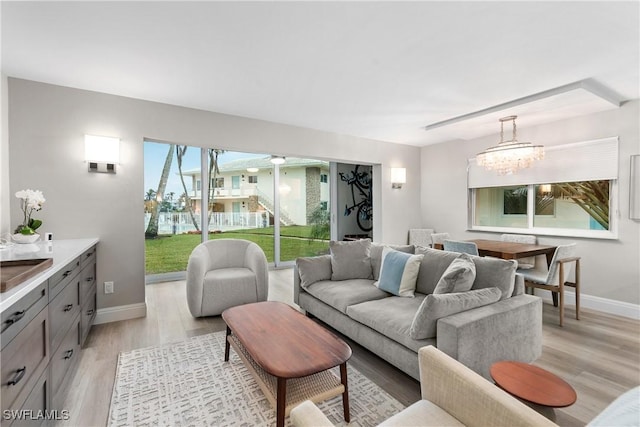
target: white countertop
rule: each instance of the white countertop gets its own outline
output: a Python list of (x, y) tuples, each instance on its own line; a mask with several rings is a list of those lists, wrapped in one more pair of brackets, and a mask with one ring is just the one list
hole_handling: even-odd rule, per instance
[(45, 258), (53, 258), (53, 265), (44, 271), (7, 291), (0, 293), (0, 313), (22, 298), (35, 288), (88, 249), (99, 242), (99, 238), (56, 240), (50, 243), (42, 241), (31, 244), (16, 244), (7, 248), (0, 250), (0, 261)]

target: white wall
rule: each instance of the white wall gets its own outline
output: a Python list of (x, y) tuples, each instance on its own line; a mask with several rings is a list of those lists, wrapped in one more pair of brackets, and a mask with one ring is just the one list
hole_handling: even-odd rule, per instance
[[(374, 204), (377, 208), (376, 235), (381, 242), (404, 243), (409, 229), (420, 225), (419, 205), (420, 187), (419, 182), (420, 150), (414, 147), (358, 138), (233, 116), (10, 78), (9, 83), (10, 135), (9, 144), (11, 192), (28, 187), (42, 190), (47, 200), (38, 217), (44, 221), (41, 232), (53, 232), (56, 239), (96, 236), (100, 238), (98, 261), (98, 309), (144, 302), (143, 145), (144, 139), (175, 142), (196, 146), (213, 146), (227, 150), (263, 153), (267, 151), (284, 155), (347, 162), (381, 164), (380, 190), (374, 197)], [(84, 133), (121, 137), (121, 162), (116, 175), (88, 173), (84, 160)], [(390, 166), (407, 167), (408, 182), (401, 191), (391, 191)], [(115, 281), (115, 294), (103, 295), (101, 283), (107, 280)], [(12, 225), (18, 222), (19, 208), (14, 202), (11, 206)]]
[[(636, 305), (640, 303), (640, 222), (629, 220), (629, 197), (630, 155), (640, 153), (640, 102), (636, 100), (625, 104), (621, 108), (534, 127), (519, 129), (519, 139), (549, 146), (615, 136), (619, 136), (620, 145), (619, 184), (619, 240), (603, 240), (579, 238), (540, 237), (539, 241), (544, 244), (561, 244), (574, 241), (578, 243), (579, 254), (582, 258), (582, 292), (587, 296), (581, 300), (589, 302), (588, 295)], [(435, 228), (438, 232), (448, 232), (456, 238), (497, 238), (496, 234), (467, 231), (467, 203), (466, 170), (467, 159), (489, 146), (495, 145), (499, 138), (498, 134), (463, 142), (458, 141), (423, 147), (421, 154), (421, 171), (422, 177), (421, 204), (422, 226)], [(571, 297), (567, 302), (573, 304)]]
[(13, 231), (10, 226), (10, 199), (11, 199), (9, 187), (9, 147), (8, 124), (8, 79), (3, 73), (0, 77), (0, 237)]

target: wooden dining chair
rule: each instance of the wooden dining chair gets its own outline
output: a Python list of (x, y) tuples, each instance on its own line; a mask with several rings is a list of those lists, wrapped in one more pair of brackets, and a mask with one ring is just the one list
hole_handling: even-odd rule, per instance
[(479, 256), (478, 248), (475, 242), (449, 240), (447, 239), (443, 241), (443, 249), (446, 251), (462, 253), (466, 253), (472, 255)]
[(435, 229), (409, 229), (409, 243), (410, 245), (426, 247), (431, 247), (432, 243), (432, 239), (431, 237)]
[[(504, 234), (501, 234), (501, 241), (508, 242), (522, 243), (531, 244), (537, 244), (537, 239), (535, 235)], [(525, 269), (530, 269), (534, 268), (536, 261), (536, 256), (531, 256), (533, 257), (528, 257), (517, 259), (518, 264), (518, 268)], [(546, 264), (546, 258), (543, 254), (541, 257), (544, 259), (544, 263)]]
[[(555, 251), (553, 258), (547, 269), (546, 264), (537, 263), (533, 269), (518, 269), (517, 273), (523, 276), (527, 288), (548, 290), (558, 295), (559, 319), (560, 326), (563, 326), (564, 311), (564, 288), (567, 286), (575, 288), (575, 305), (576, 319), (579, 320), (580, 302), (580, 257), (576, 256), (576, 243), (558, 246)], [(574, 272), (574, 282), (569, 280)]]
[(436, 249), (442, 249), (442, 246), (445, 239), (449, 239), (450, 237), (449, 233), (445, 232), (443, 233), (433, 233), (431, 236), (432, 243), (432, 247)]

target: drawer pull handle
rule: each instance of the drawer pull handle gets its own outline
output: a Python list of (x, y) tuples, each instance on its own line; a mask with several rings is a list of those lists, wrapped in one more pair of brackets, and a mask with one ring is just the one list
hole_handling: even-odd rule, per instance
[(74, 351), (73, 349), (66, 351), (66, 354), (64, 358), (66, 360), (70, 359), (73, 355)]
[(93, 315), (94, 311), (95, 310), (91, 309), (89, 310), (88, 310), (86, 314), (89, 316)]
[(65, 306), (63, 311), (66, 312), (70, 311), (73, 307), (73, 304), (69, 304), (65, 305)]
[(23, 367), (17, 370), (16, 373), (15, 377), (10, 381), (8, 383), (9, 386), (17, 385), (20, 382), (24, 376), (26, 372), (26, 366), (23, 366)]
[(89, 277), (84, 280), (87, 282), (91, 282), (95, 279), (93, 277)]
[(8, 326), (17, 322), (23, 317), (24, 317), (25, 311), (26, 310), (22, 310), (13, 314), (13, 315), (4, 322), (7, 323)]
[(87, 257), (91, 257), (93, 254), (93, 252), (88, 253), (86, 255)]
[(64, 272), (62, 276), (64, 278), (66, 278), (72, 271), (73, 270), (68, 270)]

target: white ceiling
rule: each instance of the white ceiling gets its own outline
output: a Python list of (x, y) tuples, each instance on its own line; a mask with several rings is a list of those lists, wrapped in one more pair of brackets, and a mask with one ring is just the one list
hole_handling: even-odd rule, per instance
[[(2, 72), (10, 76), (358, 136), (417, 145), (476, 137), (499, 131), (497, 117), (514, 113), (514, 108), (426, 131), (425, 126), (589, 78), (623, 101), (640, 97), (640, 5), (639, 1), (613, 2), (255, 2), (1, 2), (2, 18)], [(518, 107), (518, 127), (615, 107), (589, 92), (555, 97)]]

